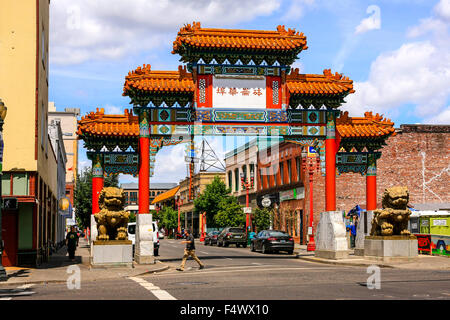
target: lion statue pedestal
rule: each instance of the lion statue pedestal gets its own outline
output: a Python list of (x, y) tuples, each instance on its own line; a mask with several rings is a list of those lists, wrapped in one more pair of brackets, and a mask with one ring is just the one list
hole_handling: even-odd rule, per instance
[(101, 211), (94, 215), (94, 221), (91, 220), (91, 230), (97, 230), (93, 234), (96, 240), (92, 241), (91, 250), (91, 266), (103, 266), (132, 267), (133, 262), (132, 251), (132, 243), (128, 238), (128, 234), (127, 227), (129, 219), (129, 212), (123, 210), (125, 202), (124, 194), (122, 189), (111, 187), (102, 188), (99, 198), (99, 204)]
[(406, 260), (410, 261), (418, 256), (418, 245), (417, 238), (409, 233), (408, 227), (408, 223), (411, 212), (407, 206), (409, 199), (409, 192), (407, 187), (396, 186), (385, 190), (382, 199), (383, 209), (378, 209), (373, 212), (372, 226), (370, 236), (366, 236), (364, 242), (364, 257), (385, 262)]

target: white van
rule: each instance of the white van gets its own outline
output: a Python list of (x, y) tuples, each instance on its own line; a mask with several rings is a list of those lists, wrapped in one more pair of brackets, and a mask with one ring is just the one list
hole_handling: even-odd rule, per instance
[[(159, 235), (157, 223), (158, 222), (154, 221), (152, 222), (153, 226), (153, 238), (154, 252), (154, 256), (158, 256), (159, 254), (159, 249), (160, 245), (159, 240)], [(133, 249), (133, 256), (134, 254), (135, 242), (136, 226), (136, 222), (131, 222), (133, 223), (128, 223), (128, 239), (132, 241)]]

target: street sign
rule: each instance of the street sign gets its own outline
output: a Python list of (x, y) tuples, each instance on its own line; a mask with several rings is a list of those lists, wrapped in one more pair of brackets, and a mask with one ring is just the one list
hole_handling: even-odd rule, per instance
[(244, 207), (243, 210), (244, 208), (244, 213), (247, 214), (248, 213), (249, 215), (252, 211), (252, 208), (250, 207)]
[(195, 163), (199, 163), (200, 159), (199, 158), (191, 157), (187, 157), (186, 155), (185, 160), (185, 162), (191, 163), (191, 162)]
[(271, 203), (271, 199), (267, 197), (263, 197), (265, 198), (262, 198), (261, 203), (263, 207), (270, 207)]
[(316, 157), (317, 153), (315, 149), (313, 147), (309, 146), (308, 148), (308, 152), (307, 157)]

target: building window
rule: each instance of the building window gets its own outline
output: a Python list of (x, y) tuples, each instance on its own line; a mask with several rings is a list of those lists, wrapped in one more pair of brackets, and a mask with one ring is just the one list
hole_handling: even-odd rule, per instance
[(232, 187), (232, 171), (228, 171), (228, 188), (231, 189)]
[(235, 190), (236, 192), (239, 191), (239, 170), (237, 167), (234, 172), (235, 178)]
[[(247, 180), (247, 167), (245, 164), (242, 168), (243, 177), (244, 183), (245, 183), (249, 182)], [(242, 185), (242, 190), (244, 190), (244, 188)]]
[(291, 160), (287, 160), (288, 177), (288, 179), (287, 183), (290, 184), (291, 184), (292, 180), (291, 182), (292, 179), (291, 178), (292, 171)]
[(278, 169), (276, 164), (274, 167), (274, 186), (277, 186), (278, 184), (277, 177), (277, 173), (278, 173), (276, 169)]
[(301, 180), (301, 164), (300, 157), (296, 157), (296, 161), (297, 175), (297, 182), (300, 182)]
[(130, 202), (133, 203), (137, 203), (137, 192), (131, 192), (130, 195)]
[(262, 167), (259, 171), (260, 180), (259, 178), (260, 183), (259, 187), (262, 189), (266, 188), (265, 187), (264, 180), (263, 181), (264, 176), (264, 173)]
[(271, 176), (270, 171), (270, 167), (268, 167), (267, 166), (266, 171), (267, 185), (269, 189), (271, 187), (270, 176)]
[(125, 203), (128, 204), (129, 204), (129, 197), (128, 192), (124, 192), (125, 199)]
[(280, 165), (280, 177), (281, 185), (284, 185), (284, 162), (281, 162)]

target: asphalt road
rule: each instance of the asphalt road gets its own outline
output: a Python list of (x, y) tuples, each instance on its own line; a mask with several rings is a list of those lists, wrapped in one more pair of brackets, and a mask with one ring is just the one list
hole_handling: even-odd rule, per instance
[(257, 300), (348, 299), (360, 299), (364, 300), (385, 299), (450, 300), (450, 271), (438, 271), (404, 270), (384, 268), (380, 269), (380, 289), (368, 289), (367, 284), (368, 278), (373, 275), (364, 267), (344, 267), (308, 262), (296, 259), (294, 255), (280, 254), (264, 254), (257, 252), (251, 252), (249, 248), (205, 246), (201, 242), (196, 242), (196, 253), (207, 267), (200, 271), (196, 262), (188, 259), (184, 273), (175, 270), (180, 263), (184, 246), (178, 240), (161, 240), (161, 244), (159, 260), (170, 265), (170, 269), (164, 272), (133, 278), (124, 278), (112, 280), (81, 281), (81, 288), (69, 290), (66, 284), (51, 284), (30, 286), (24, 290), (32, 293), (28, 295), (8, 297), (5, 293), (0, 299), (19, 300), (35, 299), (44, 300), (189, 300)]

